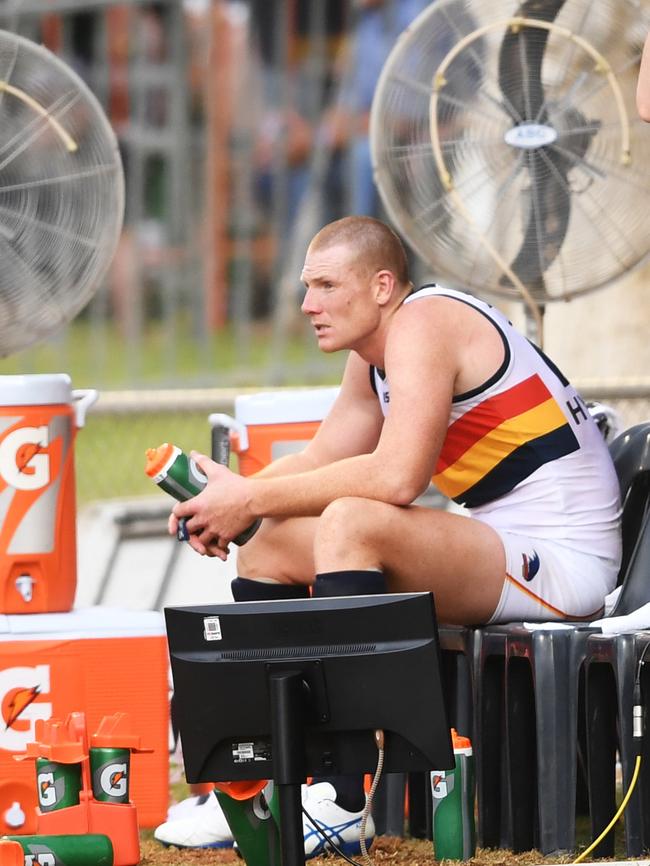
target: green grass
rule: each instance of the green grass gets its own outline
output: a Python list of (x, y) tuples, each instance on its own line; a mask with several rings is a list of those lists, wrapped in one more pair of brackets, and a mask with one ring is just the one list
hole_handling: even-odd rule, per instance
[(112, 389), (240, 385), (308, 383), (331, 383), (338, 380), (343, 364), (342, 356), (325, 356), (318, 351), (312, 335), (301, 330), (275, 342), (271, 325), (257, 322), (246, 326), (230, 326), (212, 334), (194, 333), (188, 316), (179, 316), (166, 322), (156, 321), (147, 323), (140, 333), (133, 337), (123, 333), (112, 323), (77, 319), (57, 338), (38, 344), (9, 357), (0, 359), (0, 375), (66, 372), (72, 376), (74, 386)]
[(80, 431), (76, 441), (75, 453), (77, 480), (77, 500), (80, 505), (98, 499), (156, 495), (156, 485), (144, 474), (145, 450), (165, 442), (172, 442), (187, 451), (194, 449), (209, 453), (210, 441), (206, 412), (166, 412), (122, 415), (88, 415), (87, 426)]
[[(58, 338), (0, 360), (0, 375), (66, 372), (71, 376), (73, 388), (97, 388), (101, 392), (106, 390), (175, 388), (202, 387), (267, 387), (271, 385), (302, 385), (333, 384), (339, 381), (344, 361), (344, 356), (325, 356), (318, 352), (312, 336), (297, 333), (278, 344), (274, 341), (271, 325), (255, 324), (247, 328), (228, 327), (203, 339), (193, 337), (187, 316), (166, 323), (149, 322), (138, 341), (129, 341), (111, 324), (78, 319)], [(107, 415), (95, 413), (91, 409), (76, 441), (77, 497), (80, 505), (99, 499), (155, 494), (155, 487), (144, 473), (144, 452), (148, 448), (169, 440), (186, 450), (195, 449), (210, 453), (210, 434), (206, 412), (165, 411)]]

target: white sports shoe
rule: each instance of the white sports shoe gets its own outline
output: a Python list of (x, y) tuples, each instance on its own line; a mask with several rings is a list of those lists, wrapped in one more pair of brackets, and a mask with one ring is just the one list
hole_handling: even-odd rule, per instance
[[(182, 848), (205, 848), (232, 847), (234, 841), (231, 831), (215, 794), (187, 798), (169, 809), (167, 821), (156, 829), (153, 837), (164, 845)], [(349, 856), (360, 855), (360, 833), (362, 812), (349, 812), (336, 804), (336, 790), (329, 782), (321, 782), (310, 786), (302, 785), (302, 803), (315, 823), (332, 843)], [(303, 830), (306, 859), (318, 856), (333, 849), (303, 813)], [(366, 824), (366, 848), (369, 849), (374, 838), (375, 830), (373, 819), (369, 814)]]
[(212, 794), (204, 794), (202, 795), (193, 795), (171, 805), (168, 809), (166, 820), (167, 822), (191, 816), (195, 807), (199, 806), (204, 804)]
[(216, 796), (211, 793), (204, 802), (198, 802), (203, 797), (198, 797), (196, 803), (185, 805), (187, 800), (177, 805), (184, 807), (176, 814), (180, 815), (161, 824), (154, 832), (154, 838), (165, 846), (173, 846), (181, 848), (224, 848), (233, 846), (233, 836)]
[[(363, 810), (358, 812), (349, 812), (336, 804), (336, 790), (329, 782), (322, 782), (301, 788), (303, 805), (315, 823), (336, 846), (349, 857), (361, 854), (360, 833)], [(306, 859), (317, 856), (333, 849), (303, 813), (303, 828)], [(366, 824), (366, 848), (369, 849), (375, 834), (375, 826), (371, 815), (369, 815)]]

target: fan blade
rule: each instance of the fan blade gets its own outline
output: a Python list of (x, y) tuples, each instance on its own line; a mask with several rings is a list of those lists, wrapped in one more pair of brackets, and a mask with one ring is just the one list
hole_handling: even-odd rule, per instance
[[(515, 32), (509, 29), (505, 35), (500, 48), (498, 81), (505, 101), (504, 107), (515, 124), (526, 122), (546, 123), (546, 113), (544, 109), (544, 93), (541, 81), (541, 68), (549, 33), (546, 29), (525, 27)], [(518, 8), (517, 16), (551, 22), (555, 19), (566, 0), (527, 0)]]
[[(572, 134), (563, 145), (561, 151), (552, 147), (528, 151), (527, 157), (530, 180), (530, 202), (528, 222), (520, 250), (511, 265), (511, 269), (534, 294), (545, 291), (544, 273), (554, 261), (560, 252), (569, 225), (571, 192), (568, 176), (571, 169), (582, 161), (600, 125), (596, 120), (588, 124), (581, 112), (572, 107), (561, 112), (564, 129), (584, 129), (580, 135)], [(513, 284), (505, 274), (499, 282), (504, 286)], [(550, 122), (553, 123), (553, 106), (550, 106)]]
[[(567, 179), (568, 168), (565, 160), (552, 153), (546, 154), (551, 166), (536, 152), (530, 151), (527, 155), (531, 186), (528, 222), (520, 249), (510, 267), (514, 273), (535, 296), (543, 296), (545, 292), (544, 273), (558, 255), (568, 228), (570, 209), (570, 192)], [(510, 278), (504, 274), (499, 281), (501, 286), (513, 286)]]
[[(530, 178), (530, 201), (527, 224), (520, 250), (511, 264), (511, 270), (535, 295), (542, 296), (546, 291), (544, 274), (559, 255), (569, 224), (571, 194), (568, 179), (569, 170), (584, 157), (597, 128), (593, 123), (588, 132), (572, 137), (565, 153), (551, 147), (532, 149), (526, 154)], [(499, 85), (504, 97), (504, 106), (514, 123), (552, 124), (552, 107), (546, 102), (540, 74), (550, 31), (542, 28), (524, 27), (516, 32), (509, 30), (504, 37), (499, 54)], [(519, 7), (518, 15), (548, 22), (556, 18), (566, 0), (528, 0)], [(578, 110), (572, 108), (564, 111), (562, 118), (565, 127), (569, 121), (569, 128), (587, 128), (586, 120)], [(500, 278), (500, 285), (508, 286), (513, 284), (506, 274)]]

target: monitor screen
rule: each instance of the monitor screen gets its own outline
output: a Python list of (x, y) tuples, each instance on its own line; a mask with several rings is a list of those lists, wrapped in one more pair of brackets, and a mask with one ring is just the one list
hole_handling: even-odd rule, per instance
[(453, 767), (453, 754), (442, 688), (435, 612), (431, 592), (222, 604), (165, 609), (165, 613), (175, 696), (175, 712), (182, 744), (187, 782), (274, 778), (269, 679), (274, 673), (300, 672), (302, 688), (305, 775), (325, 776), (374, 772), (377, 763), (376, 728), (385, 731), (385, 772), (418, 771)]

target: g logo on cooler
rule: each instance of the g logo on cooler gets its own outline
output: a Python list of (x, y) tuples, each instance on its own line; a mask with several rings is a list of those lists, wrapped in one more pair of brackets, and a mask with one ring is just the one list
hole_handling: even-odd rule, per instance
[(47, 424), (39, 427), (21, 427), (7, 434), (0, 442), (0, 474), (7, 484), (19, 490), (36, 490), (46, 486), (50, 480), (50, 459), (48, 454), (44, 453), (39, 450), (49, 445), (49, 436)]
[(26, 750), (27, 744), (35, 740), (35, 730), (36, 720), (48, 720), (52, 714), (52, 703), (40, 700), (42, 696), (50, 693), (50, 665), (38, 665), (33, 667), (18, 666), (0, 671), (0, 751), (18, 752)]

